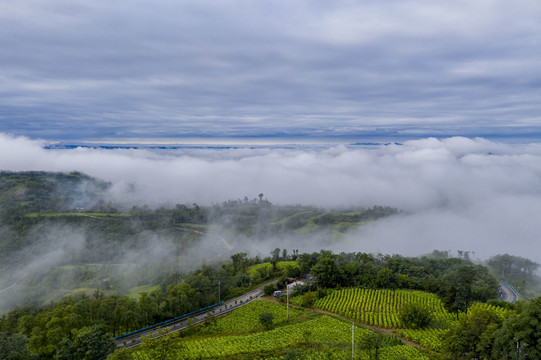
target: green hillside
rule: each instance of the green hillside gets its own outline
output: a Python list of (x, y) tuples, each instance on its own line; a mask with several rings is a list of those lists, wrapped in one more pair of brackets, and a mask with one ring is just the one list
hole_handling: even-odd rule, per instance
[(107, 200), (106, 192), (110, 185), (107, 183), (78, 172), (62, 173), (35, 171), (20, 172), (0, 171), (0, 209), (21, 208), (25, 213), (36, 212), (51, 212), (92, 207)]

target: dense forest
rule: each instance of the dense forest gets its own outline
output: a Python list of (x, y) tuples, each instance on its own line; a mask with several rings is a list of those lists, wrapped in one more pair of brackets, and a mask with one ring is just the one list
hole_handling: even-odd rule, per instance
[[(131, 206), (113, 202), (108, 195), (109, 184), (79, 173), (0, 172), (0, 312), (0, 352), (5, 359), (102, 359), (115, 348), (113, 337), (145, 327), (240, 295), (269, 280), (277, 280), (265, 289), (267, 295), (285, 286), (286, 280), (310, 274), (314, 281), (295, 293), (297, 306), (311, 308), (341, 289), (400, 291), (411, 291), (435, 294), (450, 317), (448, 322), (433, 322), (423, 310), (410, 305), (400, 309), (401, 321), (414, 327), (438, 329), (445, 332), (445, 340), (431, 356), (498, 359), (512, 358), (519, 342), (524, 354), (534, 358), (541, 353), (537, 327), (531, 322), (540, 315), (538, 264), (530, 260), (507, 254), (494, 256), (484, 263), (471, 259), (469, 251), (436, 251), (419, 257), (351, 252), (335, 253), (331, 250), (300, 252), (294, 244), (318, 238), (327, 242), (329, 250), (349, 230), (388, 216), (399, 216), (399, 210), (382, 206), (367, 208), (327, 209), (303, 205), (274, 205), (261, 194), (251, 200), (247, 197), (210, 206), (180, 204), (151, 208), (145, 205)], [(272, 246), (264, 253), (252, 257), (237, 244), (238, 238), (247, 238), (253, 243), (268, 243), (270, 239), (290, 239), (291, 248)], [(512, 283), (521, 293), (521, 301), (515, 305), (498, 301), (498, 281), (502, 279)], [(506, 311), (504, 316), (475, 308), (474, 304), (487, 302)], [(113, 357), (131, 359), (132, 354), (114, 352)], [(347, 318), (355, 315), (350, 308), (343, 315)]]

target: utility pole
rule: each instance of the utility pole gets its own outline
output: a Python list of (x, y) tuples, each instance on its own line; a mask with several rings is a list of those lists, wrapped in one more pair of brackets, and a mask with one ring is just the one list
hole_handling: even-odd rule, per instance
[(352, 321), (352, 358), (353, 360), (355, 359), (354, 346), (354, 324)]
[(221, 284), (220, 280), (218, 280), (219, 296), (219, 301), (217, 302), (221, 302)]
[(286, 282), (286, 289), (287, 307), (286, 305), (287, 316), (286, 320), (289, 320), (289, 289), (287, 284), (287, 280)]

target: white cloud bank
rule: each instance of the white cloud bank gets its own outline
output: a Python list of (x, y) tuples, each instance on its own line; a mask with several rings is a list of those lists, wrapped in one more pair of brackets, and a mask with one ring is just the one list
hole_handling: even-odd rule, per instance
[[(404, 211), (402, 215), (366, 226), (349, 236), (348, 240), (335, 248), (359, 251), (378, 251), (414, 255), (436, 249), (457, 249), (474, 251), (482, 258), (506, 252), (541, 261), (538, 238), (541, 230), (541, 144), (512, 145), (492, 142), (481, 138), (471, 139), (458, 137), (439, 140), (431, 138), (406, 142), (402, 145), (391, 145), (368, 148), (351, 148), (340, 146), (317, 150), (272, 148), (216, 150), (181, 150), (163, 155), (143, 150), (99, 150), (83, 148), (72, 150), (44, 150), (42, 142), (0, 135), (0, 170), (15, 170), (80, 171), (113, 183), (114, 197), (132, 203), (162, 204), (191, 203), (210, 204), (246, 196), (255, 197), (261, 192), (273, 203), (287, 204), (298, 203), (326, 206), (361, 206), (384, 205), (396, 207)], [(128, 184), (134, 184), (135, 194), (127, 194)]]

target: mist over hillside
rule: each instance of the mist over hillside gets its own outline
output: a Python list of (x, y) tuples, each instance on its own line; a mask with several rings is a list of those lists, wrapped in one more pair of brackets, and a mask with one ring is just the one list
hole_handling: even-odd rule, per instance
[(80, 173), (57, 173), (41, 171), (12, 172), (4, 171), (0, 173), (0, 312), (14, 306), (39, 306), (69, 296), (83, 293), (88, 295), (99, 289), (110, 295), (124, 295), (146, 286), (155, 286), (174, 273), (186, 273), (205, 263), (219, 264), (235, 253), (246, 253), (263, 258), (278, 247), (291, 250), (327, 248), (344, 239), (349, 230), (397, 213), (396, 209), (385, 207), (329, 209), (303, 205), (272, 205), (261, 192), (257, 198), (230, 200), (210, 206), (177, 204), (173, 206), (152, 208), (145, 204), (129, 207), (124, 203), (114, 202), (108, 194), (110, 184)]
[(163, 152), (140, 149), (44, 149), (45, 142), (0, 135), (0, 169), (14, 171), (37, 170), (66, 172), (79, 171), (110, 183), (107, 196), (126, 207), (144, 204), (154, 207), (162, 205), (173, 206), (177, 203), (211, 205), (230, 199), (251, 198), (262, 192), (274, 204), (306, 204), (329, 207), (370, 207), (374, 205), (390, 206), (404, 211), (401, 215), (363, 228), (349, 235), (349, 240), (340, 244), (344, 249), (412, 254), (429, 252), (433, 249), (468, 249), (483, 258), (505, 252), (522, 256), (535, 256), (541, 224), (535, 215), (541, 213), (541, 146), (537, 144), (512, 144), (498, 143), (479, 138), (424, 139), (379, 146), (323, 146), (316, 148), (298, 146), (282, 147), (248, 147), (175, 149)]
[[(39, 141), (0, 135), (0, 168), (4, 179), (0, 199), (2, 209), (1, 246), (3, 255), (0, 280), (3, 289), (24, 280), (41, 299), (51, 289), (58, 289), (54, 299), (83, 287), (90, 289), (110, 286), (118, 291), (128, 291), (132, 287), (156, 282), (162, 274), (172, 271), (188, 271), (206, 261), (222, 261), (238, 251), (263, 258), (276, 248), (309, 252), (322, 249), (415, 256), (435, 250), (469, 251), (473, 259), (485, 260), (494, 255), (507, 253), (541, 262), (537, 244), (541, 226), (536, 214), (541, 213), (541, 147), (536, 144), (501, 144), (478, 138), (426, 139), (386, 145), (363, 144), (330, 146), (276, 146), (182, 147), (166, 149), (93, 148), (89, 147), (58, 149)], [(69, 268), (74, 265), (94, 267), (105, 263), (107, 268)], [(60, 268), (61, 272), (48, 281), (47, 274)]]

